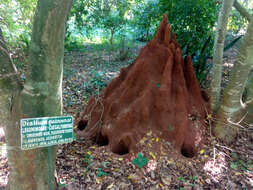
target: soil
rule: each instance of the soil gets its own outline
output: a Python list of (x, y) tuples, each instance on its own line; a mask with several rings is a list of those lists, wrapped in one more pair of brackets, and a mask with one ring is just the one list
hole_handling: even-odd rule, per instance
[[(231, 146), (221, 142), (211, 135), (211, 123), (216, 119), (209, 115), (206, 121), (208, 125), (205, 129), (205, 134), (206, 138), (202, 147), (194, 158), (187, 158), (175, 151), (170, 143), (158, 137), (150, 131), (141, 139), (139, 144), (141, 148), (139, 153), (148, 160), (147, 164), (140, 168), (134, 164), (133, 160), (138, 157), (138, 153), (131, 152), (124, 155), (115, 154), (110, 151), (109, 147), (94, 143), (94, 141), (82, 139), (73, 143), (60, 146), (57, 159), (57, 171), (59, 179), (65, 178), (66, 186), (59, 189), (108, 189), (115, 190), (119, 189), (126, 190), (151, 189), (149, 190), (162, 189), (198, 190), (207, 189), (230, 189), (234, 190), (241, 189), (253, 189), (253, 140), (250, 136), (250, 131), (248, 131), (246, 125), (244, 130), (240, 130), (237, 139)], [(223, 88), (228, 78), (236, 56), (237, 47), (226, 52), (225, 55), (223, 71)], [(121, 67), (117, 64), (117, 69)]]
[(143, 47), (134, 62), (127, 67), (121, 68), (119, 76), (113, 79), (97, 98), (92, 96), (89, 100), (87, 105), (81, 115), (77, 120), (77, 134), (87, 139), (93, 138), (103, 144), (107, 144), (112, 152), (122, 155), (132, 151), (138, 152), (139, 147), (137, 145), (141, 138), (150, 130), (158, 137), (172, 143), (177, 150), (187, 157), (193, 157), (196, 153), (201, 145), (203, 138), (203, 129), (206, 127), (205, 120), (210, 111), (209, 99), (200, 88), (192, 65), (192, 60), (190, 55), (183, 60), (180, 47), (177, 42), (175, 34), (171, 35), (170, 26), (167, 21), (165, 14), (154, 38)]
[[(187, 190), (194, 189), (198, 190), (207, 189), (230, 189), (234, 190), (243, 189), (248, 190), (253, 189), (253, 142), (249, 134), (253, 131), (240, 130), (237, 140), (231, 145), (227, 145), (219, 141), (210, 134), (210, 124), (215, 118), (207, 117), (207, 126), (205, 130), (206, 139), (202, 147), (193, 158), (187, 158), (174, 151), (171, 144), (152, 133), (148, 132), (140, 141), (140, 155), (131, 153), (124, 155), (113, 154), (107, 147), (89, 140), (81, 139), (68, 144), (59, 145), (56, 162), (57, 177), (59, 189), (80, 190), (98, 190), (102, 189), (115, 190), (119, 189), (126, 190), (131, 190), (148, 189), (152, 190), (161, 189), (174, 189)], [(84, 86), (94, 77), (91, 71), (101, 71), (102, 79), (106, 83), (119, 74), (120, 68), (126, 66), (132, 62), (140, 47), (136, 47), (130, 49), (130, 56), (124, 61), (117, 61), (118, 51), (111, 52), (102, 50), (94, 52), (90, 52), (87, 47), (87, 52), (78, 52), (66, 53), (65, 59), (64, 86), (63, 92), (64, 96), (64, 113), (75, 117), (82, 110), (90, 95), (100, 89), (91, 85), (89, 88)], [(0, 131), (0, 149), (0, 189), (5, 189), (8, 175), (8, 166), (7, 159), (4, 153), (4, 140), (3, 135)], [(225, 84), (230, 69), (233, 65), (236, 49), (231, 52), (227, 52), (228, 58), (224, 60), (224, 75), (223, 79)], [(144, 164), (139, 168), (134, 161), (136, 157)]]

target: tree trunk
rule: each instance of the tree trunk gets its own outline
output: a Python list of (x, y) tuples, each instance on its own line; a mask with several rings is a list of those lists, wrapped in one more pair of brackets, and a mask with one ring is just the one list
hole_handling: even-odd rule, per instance
[[(29, 56), (30, 70), (23, 88), (16, 88), (16, 86), (21, 87), (20, 83), (15, 82), (13, 87), (6, 90), (9, 85), (10, 81), (1, 80), (0, 86), (1, 90), (1, 99), (8, 100), (8, 105), (5, 105), (5, 114), (4, 119), (9, 121), (6, 128), (7, 145), (12, 148), (8, 148), (8, 162), (10, 170), (8, 185), (7, 189), (16, 190), (38, 190), (55, 189), (56, 187), (54, 176), (56, 153), (56, 146), (48, 148), (39, 148), (32, 150), (20, 151), (20, 119), (25, 118), (49, 116), (60, 116), (62, 113), (62, 88), (63, 60), (64, 48), (65, 26), (70, 8), (72, 4), (72, 0), (44, 0), (38, 2), (36, 13), (35, 15)], [(10, 60), (2, 63), (5, 65), (10, 65)], [(0, 70), (1, 75), (3, 70)]]
[(0, 39), (3, 39), (3, 36), (1, 28), (0, 29)]
[(231, 72), (231, 76), (224, 92), (224, 97), (223, 97), (221, 106), (217, 113), (217, 115), (219, 122), (216, 122), (214, 128), (214, 134), (218, 137), (227, 142), (230, 143), (234, 140), (237, 134), (236, 126), (229, 121), (235, 122), (239, 122), (243, 115), (242, 109), (245, 107), (242, 102), (242, 94), (248, 78), (249, 73), (252, 68), (253, 64), (253, 22), (252, 18), (248, 26), (247, 32), (244, 38), (241, 46), (235, 63), (233, 68)]
[(146, 39), (148, 42), (149, 38), (148, 40), (149, 34), (149, 29), (150, 28), (146, 29)]
[[(253, 123), (253, 70), (250, 71), (252, 72), (250, 72), (248, 80), (246, 84), (245, 91), (246, 91), (245, 95), (244, 102), (246, 109), (247, 114), (244, 120), (246, 123), (251, 124)], [(252, 61), (253, 63), (253, 60)], [(252, 135), (253, 137), (253, 134)]]
[[(252, 127), (253, 121), (253, 74), (251, 69), (251, 75), (250, 73), (249, 78), (247, 82), (246, 89), (246, 95), (245, 99), (246, 111), (247, 114), (244, 120), (242, 121), (246, 122), (242, 124), (246, 124), (245, 123), (252, 126), (250, 127)], [(251, 133), (249, 132), (248, 134), (252, 140), (253, 142), (253, 135), (252, 131)], [(253, 60), (252, 61), (253, 63)]]
[(239, 4), (237, 0), (234, 1), (234, 6), (236, 9), (240, 14), (242, 16), (248, 20), (249, 22), (251, 19), (251, 15), (240, 3)]
[(111, 29), (111, 33), (110, 42), (111, 47), (113, 47), (113, 43), (114, 33), (114, 29)]
[(226, 31), (229, 15), (231, 11), (234, 1), (235, 0), (224, 0), (222, 4), (222, 7), (219, 14), (218, 22), (216, 32), (215, 41), (213, 49), (213, 67), (211, 73), (212, 77), (211, 86), (211, 93), (210, 91), (211, 99), (211, 106), (213, 111), (216, 112), (219, 107), (220, 103), (221, 79), (222, 73), (223, 55), (224, 43)]

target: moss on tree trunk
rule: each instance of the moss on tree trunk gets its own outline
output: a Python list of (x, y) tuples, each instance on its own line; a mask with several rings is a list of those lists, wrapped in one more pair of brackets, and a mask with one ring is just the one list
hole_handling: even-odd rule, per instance
[[(31, 41), (31, 45), (29, 55), (29, 62), (30, 66), (29, 73), (23, 87), (19, 89), (14, 86), (11, 89), (7, 87), (10, 81), (0, 80), (1, 93), (0, 97), (10, 100), (10, 106), (5, 106), (6, 117), (9, 116), (7, 124), (6, 131), (8, 150), (8, 160), (10, 171), (8, 185), (8, 189), (15, 190), (38, 190), (55, 189), (55, 183), (54, 174), (56, 154), (56, 146), (49, 148), (40, 148), (32, 150), (20, 151), (20, 118), (27, 118), (49, 116), (60, 116), (62, 113), (62, 85), (63, 63), (64, 48), (65, 26), (70, 8), (72, 4), (72, 0), (44, 0), (38, 2), (37, 9), (35, 15)], [(9, 61), (4, 61), (4, 65), (10, 65)], [(49, 158), (52, 165), (48, 163)], [(8, 88), (8, 93), (4, 92)], [(16, 79), (17, 86), (18, 84)]]
[(235, 138), (237, 134), (237, 126), (233, 124), (241, 120), (241, 119), (245, 113), (244, 112), (245, 105), (242, 102), (242, 95), (251, 69), (253, 65), (253, 23), (252, 19), (248, 26), (247, 32), (244, 38), (237, 57), (233, 68), (231, 72), (231, 76), (227, 85), (224, 91), (224, 94), (220, 108), (217, 113), (217, 119), (220, 121), (215, 123), (214, 128), (214, 132), (216, 136), (227, 142), (231, 143)]
[(212, 78), (211, 85), (211, 105), (212, 109), (214, 112), (218, 109), (220, 102), (221, 81), (222, 74), (223, 56), (224, 43), (226, 31), (229, 15), (231, 11), (234, 1), (235, 0), (224, 0), (222, 3), (222, 7), (219, 14), (217, 27), (216, 32), (215, 41), (213, 49), (213, 67), (211, 71)]

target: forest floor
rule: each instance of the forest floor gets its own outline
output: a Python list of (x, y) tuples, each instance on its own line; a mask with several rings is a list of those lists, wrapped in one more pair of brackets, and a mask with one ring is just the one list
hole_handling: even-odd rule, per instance
[[(115, 190), (131, 190), (148, 189), (152, 190), (161, 189), (178, 189), (182, 190), (199, 189), (253, 189), (253, 142), (247, 130), (241, 130), (236, 141), (231, 145), (227, 145), (219, 141), (210, 134), (210, 126), (206, 128), (206, 136), (203, 147), (194, 158), (187, 158), (175, 152), (169, 143), (157, 138), (151, 133), (147, 134), (140, 143), (143, 148), (141, 152), (142, 156), (147, 158), (148, 163), (140, 168), (131, 162), (138, 156), (131, 153), (124, 155), (118, 155), (109, 151), (107, 146), (99, 146), (90, 141), (84, 139), (77, 140), (71, 143), (60, 145), (57, 153), (56, 166), (59, 189), (78, 190), (98, 190), (102, 189)], [(65, 54), (64, 76), (63, 87), (64, 109), (64, 114), (76, 117), (84, 108), (89, 98), (92, 94), (98, 94), (103, 87), (113, 78), (119, 74), (120, 68), (129, 65), (138, 54), (139, 49), (144, 44), (139, 44), (129, 49), (127, 53), (123, 52), (126, 59), (121, 61), (122, 55), (117, 51), (112, 51), (91, 45), (85, 47), (84, 52), (69, 52)], [(0, 149), (0, 189), (3, 189), (7, 181), (8, 169), (7, 159), (4, 153)], [(227, 57), (224, 61), (223, 83), (225, 84), (236, 55), (236, 49), (233, 49), (226, 53)], [(4, 143), (4, 138), (0, 129), (0, 142)], [(159, 147), (155, 153), (154, 149), (158, 145)]]

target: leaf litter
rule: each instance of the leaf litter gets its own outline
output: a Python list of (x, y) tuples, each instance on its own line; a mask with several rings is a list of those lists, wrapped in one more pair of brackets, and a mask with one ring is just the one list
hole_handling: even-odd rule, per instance
[[(117, 155), (109, 151), (109, 148), (105, 146), (99, 146), (90, 141), (78, 140), (68, 144), (59, 145), (57, 153), (56, 165), (58, 189), (79, 190), (109, 189), (114, 190), (163, 189), (182, 189), (186, 190), (191, 189), (253, 189), (253, 138), (245, 131), (240, 131), (238, 138), (233, 144), (229, 146), (219, 141), (210, 135), (209, 129), (207, 129), (205, 142), (198, 155), (192, 158), (187, 158), (182, 156), (175, 151), (170, 143), (158, 138), (151, 132), (147, 133), (140, 141), (141, 150), (136, 154), (132, 152), (125, 155)], [(107, 52), (97, 52), (94, 54), (75, 52), (70, 52), (65, 55), (63, 90), (64, 109), (64, 113), (76, 116), (82, 109), (91, 95), (102, 90), (96, 87), (102, 81), (106, 84), (119, 73), (120, 68), (126, 66), (131, 63), (134, 57), (130, 58), (124, 62), (112, 62), (115, 55)], [(4, 189), (7, 183), (8, 173), (8, 162), (5, 154), (0, 154), (0, 189)], [(95, 77), (93, 86), (87, 86), (94, 77), (94, 73), (100, 74)], [(1, 149), (6, 140), (1, 137)], [(142, 164), (138, 166), (133, 160), (137, 159)], [(137, 50), (133, 53), (137, 54)]]
[[(253, 189), (253, 171), (252, 166), (253, 156), (252, 139), (246, 134), (242, 132), (236, 142), (231, 147), (210, 136), (210, 130), (206, 128), (206, 137), (205, 142), (202, 148), (194, 158), (186, 158), (176, 152), (170, 143), (158, 138), (151, 132), (147, 133), (140, 142), (142, 149), (135, 155), (132, 151), (126, 155), (118, 155), (110, 152), (108, 147), (95, 145), (90, 141), (76, 141), (70, 144), (61, 145), (59, 149), (62, 153), (58, 153), (57, 162), (57, 173), (62, 176), (68, 176), (68, 181), (73, 181), (64, 187), (66, 189), (128, 189), (195, 189)], [(70, 68), (75, 68), (80, 71), (85, 71), (86, 75), (79, 78), (74, 75), (70, 78), (66, 77), (64, 81), (72, 81), (65, 84), (65, 90), (69, 84), (77, 83), (81, 85), (86, 80), (92, 77), (92, 68), (100, 72), (105, 83), (107, 83), (118, 74), (121, 67), (124, 67), (131, 63), (132, 59), (124, 63), (116, 63), (108, 64), (108, 62), (103, 61), (98, 64), (93, 62), (91, 58), (87, 61), (81, 60), (82, 65), (76, 63)], [(78, 113), (82, 109), (89, 97), (86, 97), (87, 92), (83, 89), (78, 89), (81, 93), (77, 97), (76, 102), (70, 106), (65, 106), (65, 111), (72, 114)], [(89, 151), (93, 159), (89, 165), (88, 170), (86, 165), (81, 162)], [(67, 170), (63, 168), (71, 154), (75, 158), (72, 162), (72, 167)], [(75, 88), (71, 87), (66, 92), (66, 94), (75, 94)], [(231, 156), (235, 151), (238, 156), (237, 159)], [(106, 58), (95, 59), (98, 60), (106, 60)], [(95, 94), (96, 89), (93, 89), (93, 94)], [(244, 145), (251, 143), (251, 146)], [(111, 75), (106, 75), (106, 73), (111, 73)], [(100, 54), (104, 56), (105, 52)], [(86, 55), (81, 57), (85, 59)], [(109, 60), (115, 60), (113, 57)], [(71, 60), (75, 60), (74, 56)], [(160, 84), (157, 84), (158, 89)]]

